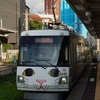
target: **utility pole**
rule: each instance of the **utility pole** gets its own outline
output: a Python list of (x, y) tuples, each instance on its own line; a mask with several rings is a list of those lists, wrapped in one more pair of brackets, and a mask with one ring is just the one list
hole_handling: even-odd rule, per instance
[(18, 30), (17, 25), (17, 1), (16, 4), (16, 46), (17, 44), (17, 28)]
[(20, 37), (21, 29), (21, 19), (19, 17), (19, 35)]

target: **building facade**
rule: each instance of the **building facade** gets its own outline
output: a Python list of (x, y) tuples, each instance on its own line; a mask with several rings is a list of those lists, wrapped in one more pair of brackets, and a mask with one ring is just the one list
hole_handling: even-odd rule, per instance
[(95, 37), (93, 36), (88, 32), (87, 33), (87, 41), (88, 41), (91, 48), (93, 48), (93, 50), (96, 50), (97, 46), (97, 41)]
[(83, 24), (82, 23), (80, 19), (79, 18), (72, 9), (66, 1), (67, 0), (61, 0), (60, 3), (60, 21), (67, 25), (68, 26), (72, 26), (77, 32), (81, 34), (86, 38), (87, 36), (87, 30)]
[(45, 14), (53, 14), (52, 9), (53, 4), (54, 6), (54, 1), (56, 0), (44, 0), (44, 10)]
[(25, 17), (24, 12), (25, 14), (25, 9), (26, 5), (25, 0), (10, 0), (8, 1), (4, 0), (0, 0), (0, 29), (1, 27), (0, 31), (3, 29), (7, 30), (11, 30), (7, 32), (7, 31), (0, 32), (1, 35), (5, 35), (6, 34), (8, 40), (7, 42), (9, 43), (18, 45), (19, 43), (19, 28), (20, 30), (19, 25), (21, 28)]
[(59, 7), (60, 9), (59, 4), (60, 0), (44, 0), (44, 10), (45, 14), (53, 14), (53, 9), (52, 9), (54, 6), (55, 10), (54, 8), (55, 14), (58, 18), (59, 21)]
[(25, 14), (25, 20), (24, 21), (25, 25), (24, 23), (25, 27), (25, 30), (29, 30), (30, 26), (29, 28), (29, 12), (30, 8), (26, 5)]
[(9, 1), (5, 0), (0, 0), (0, 58), (1, 56), (2, 50), (2, 46), (4, 43), (8, 43), (13, 44), (13, 45), (15, 49), (18, 48), (19, 44), (19, 39), (20, 33), (23, 26), (22, 27), (25, 17), (24, 13), (25, 15), (26, 1), (24, 0), (7, 0)]
[(61, 21), (62, 22), (68, 26), (70, 26), (74, 28), (77, 32), (81, 34), (86, 38), (88, 36), (86, 36), (87, 34), (87, 30), (84, 25), (83, 25), (81, 21), (72, 9), (66, 1), (67, 0), (44, 0), (44, 8), (45, 14), (53, 14), (52, 6), (53, 7), (55, 7), (54, 11), (55, 9), (55, 15), (57, 16), (57, 20)]

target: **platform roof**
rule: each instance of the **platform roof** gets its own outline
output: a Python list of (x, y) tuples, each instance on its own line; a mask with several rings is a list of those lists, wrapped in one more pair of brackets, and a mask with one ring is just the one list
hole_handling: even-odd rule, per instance
[(16, 33), (17, 31), (6, 28), (0, 28), (0, 34), (7, 34), (12, 33)]
[(78, 16), (82, 21), (82, 22), (90, 33), (92, 35), (95, 37), (96, 37), (100, 39), (100, 0), (66, 0), (72, 8), (76, 13)]

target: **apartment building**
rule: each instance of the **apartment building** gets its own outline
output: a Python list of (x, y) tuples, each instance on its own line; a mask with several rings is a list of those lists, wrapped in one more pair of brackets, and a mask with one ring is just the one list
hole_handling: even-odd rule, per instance
[(19, 43), (19, 28), (20, 30), (19, 26), (22, 27), (21, 24), (22, 26), (25, 16), (25, 14), (24, 16), (26, 5), (25, 0), (8, 0), (10, 1), (4, 0), (0, 0), (0, 34), (4, 36), (6, 39), (7, 37), (7, 41), (5, 42), (18, 45)]
[(59, 19), (59, 7), (60, 9), (59, 4), (60, 0), (44, 0), (44, 10), (45, 14), (53, 14), (53, 13), (52, 7), (55, 7), (54, 11), (55, 9), (55, 15), (58, 16), (58, 21)]

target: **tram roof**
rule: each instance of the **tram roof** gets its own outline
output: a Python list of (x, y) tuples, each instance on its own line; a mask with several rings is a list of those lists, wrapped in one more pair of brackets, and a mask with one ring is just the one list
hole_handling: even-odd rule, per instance
[(50, 29), (47, 29), (43, 30), (31, 30), (23, 31), (21, 34), (21, 36), (69, 36), (70, 34), (74, 34), (78, 36), (80, 36), (78, 33), (67, 30), (56, 30)]

